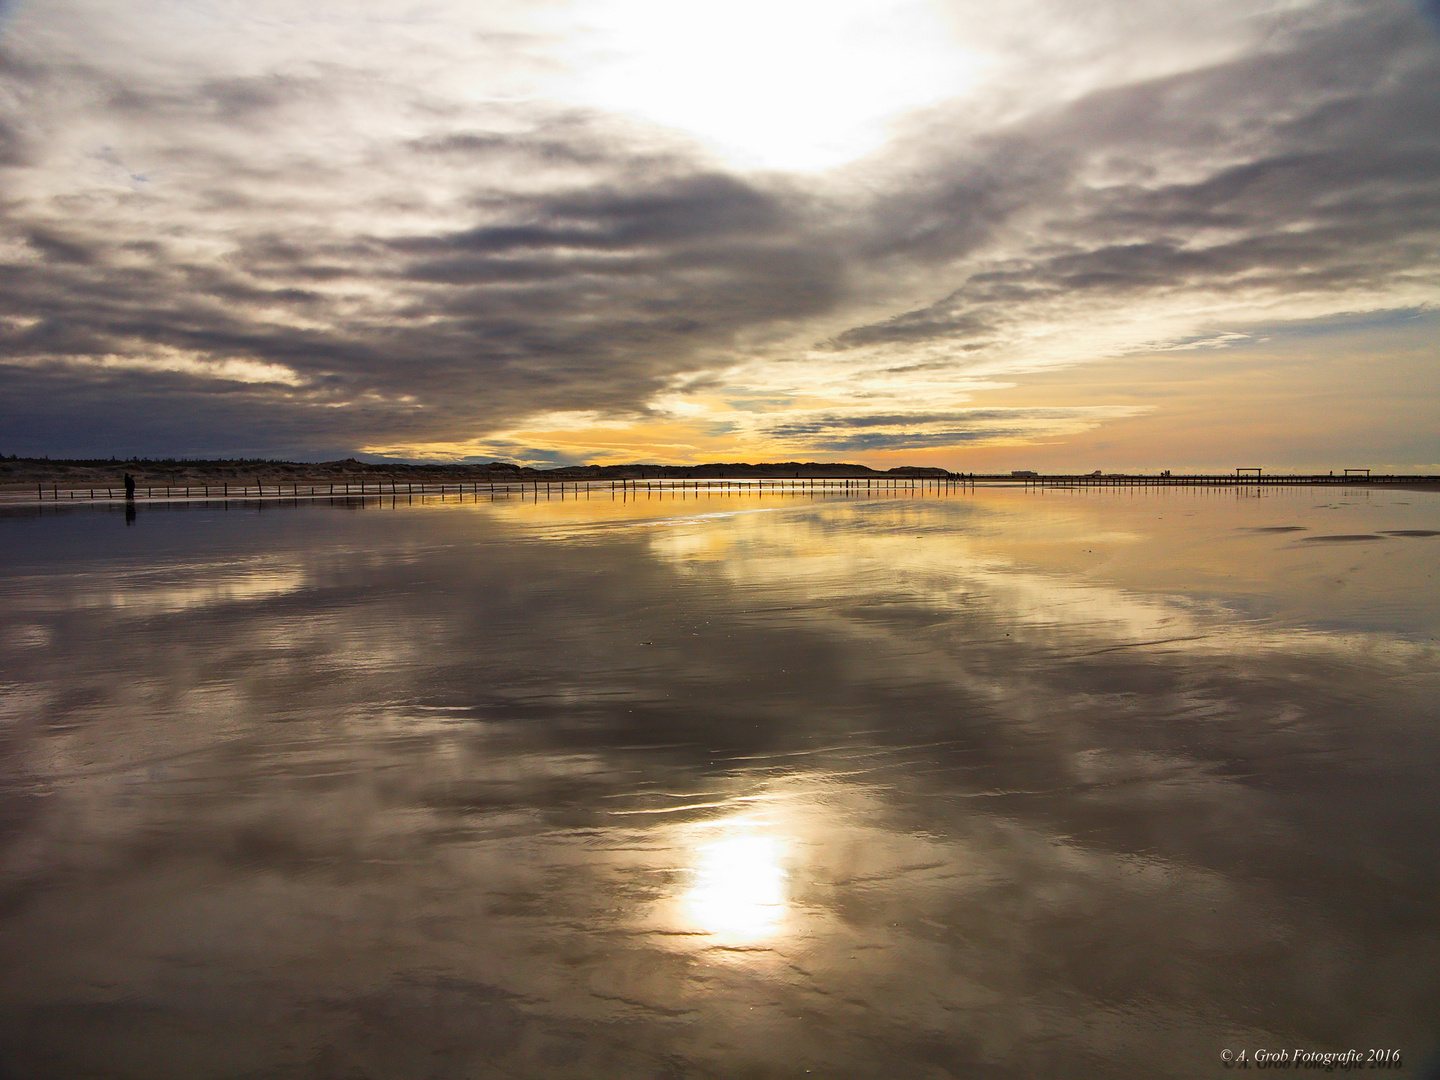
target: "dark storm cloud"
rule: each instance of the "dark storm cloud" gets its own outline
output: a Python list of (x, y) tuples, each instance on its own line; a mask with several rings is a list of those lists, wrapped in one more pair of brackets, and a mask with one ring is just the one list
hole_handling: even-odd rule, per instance
[(702, 173), (664, 180), (636, 190), (606, 187), (536, 199), (508, 199), (508, 212), (528, 223), (480, 227), (447, 234), (399, 238), (388, 242), (397, 252), (416, 257), (398, 272), (411, 281), (456, 286), (439, 302), (458, 316), (522, 309), (551, 310), (588, 306), (586, 293), (614, 312), (622, 304), (639, 320), (615, 327), (629, 345), (638, 334), (723, 334), (753, 321), (796, 316), (826, 309), (836, 299), (841, 268), (833, 254), (804, 245), (801, 216), (774, 195), (730, 177)]
[[(705, 381), (743, 349), (812, 324), (827, 368), (816, 389), (843, 394), (852, 364), (891, 374), (961, 372), (1007, 349), (1023, 371), (1020, 331), (1042, 322), (1089, 328), (1148, 303), (1196, 295), (1238, 306), (1314, 295), (1341, 309), (1355, 297), (1403, 290), (1440, 252), (1440, 49), (1411, 6), (1381, 4), (1290, 29), (1182, 74), (1118, 82), (987, 125), (967, 102), (935, 109), (858, 188), (728, 173), (685, 143), (583, 108), (436, 98), (334, 61), (249, 73), (131, 71), (113, 56), (44, 64), (10, 47), (0, 58), (11, 105), (0, 109), (0, 163), (11, 180), (0, 269), (0, 371), (12, 451), (224, 452), (230, 447), (285, 449), (474, 440), (554, 410), (641, 417), (678, 376)], [(768, 427), (776, 437), (824, 450), (950, 445), (997, 436), (999, 417), (900, 419), (839, 414)], [(875, 296), (906, 295), (877, 319)]]
[(537, 223), (523, 226), (481, 227), (450, 234), (409, 238), (392, 242), (400, 250), (429, 252), (502, 253), (522, 249), (578, 249), (605, 252), (630, 250), (641, 244), (679, 242), (712, 245), (734, 238), (754, 238), (794, 224), (777, 200), (735, 178), (711, 174), (676, 177), (639, 191), (603, 187), (531, 200), (508, 198), (504, 201), (513, 214), (535, 218)]
[(83, 423), (84, 429), (72, 433), (65, 452), (81, 456), (141, 455), (164, 456), (227, 455), (328, 460), (348, 456), (354, 444), (346, 440), (327, 444), (296, 423), (294, 415), (276, 410), (269, 388), (162, 373), (100, 370), (84, 372), (83, 376), (61, 367), (11, 370), (5, 374), (5, 393), (0, 396), (0, 427), (12, 447), (36, 447), (37, 455), (53, 444), (54, 432)]

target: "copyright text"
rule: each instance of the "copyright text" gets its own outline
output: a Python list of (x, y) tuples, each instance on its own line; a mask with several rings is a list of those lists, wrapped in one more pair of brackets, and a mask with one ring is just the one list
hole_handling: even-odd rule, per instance
[(1299, 1048), (1268, 1049), (1263, 1048), (1225, 1048), (1220, 1055), (1222, 1064), (1228, 1069), (1258, 1070), (1265, 1069), (1300, 1069), (1330, 1072), (1370, 1069), (1398, 1069), (1403, 1067), (1401, 1052), (1397, 1049), (1382, 1049), (1331, 1051), (1318, 1051)]

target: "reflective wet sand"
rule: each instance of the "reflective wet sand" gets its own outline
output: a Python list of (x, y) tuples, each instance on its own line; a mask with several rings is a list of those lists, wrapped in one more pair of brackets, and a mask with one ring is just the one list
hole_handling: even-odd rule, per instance
[(0, 868), (0, 1068), (10, 1077), (242, 1078), (621, 1077), (1198, 1077), (1224, 1074), (1222, 1051), (1398, 1049), (1415, 1077), (1440, 1043), (1439, 735), (1440, 497), (1435, 492), (1289, 489), (979, 490), (894, 498), (707, 496), (397, 503), (141, 510), (130, 528), (119, 514), (89, 511), (0, 517), (0, 720), (4, 845)]

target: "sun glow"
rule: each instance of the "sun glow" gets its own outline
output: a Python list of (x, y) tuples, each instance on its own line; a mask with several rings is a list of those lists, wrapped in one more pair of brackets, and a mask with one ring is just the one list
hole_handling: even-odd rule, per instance
[(694, 922), (706, 932), (738, 940), (755, 940), (773, 935), (780, 927), (785, 907), (785, 874), (780, 862), (781, 845), (776, 838), (740, 832), (703, 845), (697, 850), (698, 862), (692, 887), (686, 898), (689, 913)]
[(959, 44), (935, 8), (925, 0), (736, 0), (724, 5), (675, 3), (671, 0), (581, 0), (574, 12), (582, 32), (573, 38), (565, 58), (574, 75), (568, 94), (588, 105), (635, 116), (695, 134), (741, 165), (814, 172), (848, 162), (881, 147), (888, 136), (886, 122), (901, 113), (961, 94), (974, 84), (984, 60)]

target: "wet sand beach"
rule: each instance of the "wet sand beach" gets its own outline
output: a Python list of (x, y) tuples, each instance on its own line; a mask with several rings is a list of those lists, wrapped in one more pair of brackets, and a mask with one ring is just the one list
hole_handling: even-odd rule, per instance
[(1223, 1074), (1225, 1052), (1397, 1050), (1392, 1075), (1418, 1076), (1440, 1042), (1440, 917), (1436, 917), (1440, 660), (1440, 502), (1430, 492), (1366, 489), (1033, 490), (983, 487), (880, 497), (616, 492), (556, 498), (370, 499), (274, 506), (142, 504), (132, 526), (103, 507), (0, 513), (8, 556), (0, 596), (5, 847), (0, 865), (0, 1068), (17, 1077), (234, 1078), (577, 1077), (1199, 1077)]

